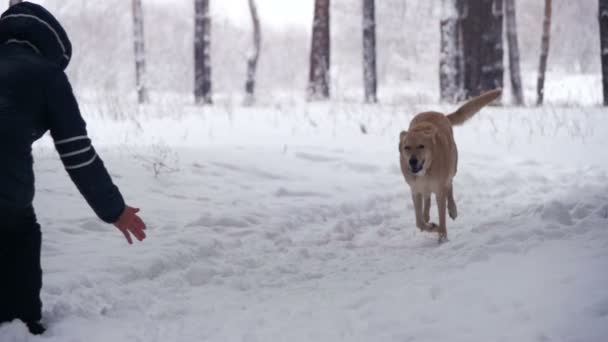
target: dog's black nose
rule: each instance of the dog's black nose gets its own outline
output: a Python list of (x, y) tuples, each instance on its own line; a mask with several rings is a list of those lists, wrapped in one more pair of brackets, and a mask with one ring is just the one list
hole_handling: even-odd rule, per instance
[(411, 167), (415, 167), (417, 165), (418, 161), (416, 158), (411, 158), (409, 161), (409, 163)]

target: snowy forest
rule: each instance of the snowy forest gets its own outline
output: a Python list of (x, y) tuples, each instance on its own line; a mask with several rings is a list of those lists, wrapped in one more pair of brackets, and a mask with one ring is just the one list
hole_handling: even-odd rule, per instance
[[(36, 192), (32, 203), (42, 235), (40, 257), (43, 278), (41, 291), (43, 335), (35, 337), (27, 321), (0, 317), (0, 342), (133, 341), (441, 342), (474, 341), (602, 342), (608, 340), (608, 65), (608, 0), (31, 0), (53, 14), (71, 39), (72, 57), (65, 71), (87, 129), (80, 135), (59, 139), (51, 128), (30, 146)], [(146, 225), (145, 236), (126, 243), (118, 221), (104, 220), (84, 192), (100, 193), (108, 177), (124, 200), (124, 210), (137, 208)], [(438, 194), (420, 196), (410, 179), (421, 179), (448, 159), (457, 161), (449, 181), (447, 238), (420, 226), (447, 220)], [(435, 153), (437, 126), (421, 133), (424, 140), (405, 147), (416, 114), (430, 111), (448, 115), (447, 128), (456, 145), (443, 154)], [(503, 89), (500, 98), (465, 119), (452, 121), (466, 102), (494, 89)], [(102, 160), (109, 177), (79, 176), (74, 170)], [(5, 106), (0, 105), (0, 151), (11, 157), (16, 153), (2, 145), (13, 130), (3, 126)], [(3, 249), (3, 209), (0, 204), (0, 257), (17, 261)], [(69, 166), (65, 160), (83, 153), (93, 153), (92, 159)], [(10, 85), (0, 85), (0, 101), (11, 97)], [(408, 153), (414, 148), (421, 161), (417, 172)], [(76, 141), (89, 143), (65, 152), (64, 145)], [(1, 285), (13, 279), (9, 270), (0, 276)], [(9, 0), (3, 9), (16, 8), (21, 1)], [(21, 176), (14, 176), (4, 185), (22, 182)], [(83, 190), (78, 177), (94, 184)]]
[[(157, 96), (149, 96), (152, 103), (170, 94), (181, 95), (186, 102), (197, 90), (194, 80), (197, 61), (204, 72), (205, 80), (215, 102), (241, 104), (245, 93), (249, 57), (256, 55), (255, 88), (257, 101), (262, 104), (271, 104), (286, 96), (298, 100), (307, 98), (311, 73), (318, 53), (323, 53), (328, 63), (327, 86), (332, 99), (362, 102), (365, 97), (363, 53), (373, 62), (379, 100), (384, 103), (414, 102), (433, 103), (440, 99), (453, 102), (455, 94), (442, 94), (440, 83), (456, 77), (448, 87), (461, 87), (465, 75), (457, 75), (459, 57), (468, 60), (479, 68), (496, 68), (491, 80), (475, 81), (466, 88), (491, 85), (512, 89), (512, 73), (522, 89), (503, 99), (506, 104), (524, 102), (527, 106), (537, 103), (537, 87), (543, 43), (544, 21), (548, 19), (546, 77), (548, 102), (561, 105), (585, 105), (602, 103), (598, 1), (481, 1), (478, 8), (467, 8), (468, 1), (388, 0), (355, 4), (350, 0), (322, 1), (315, 3), (319, 35), (313, 35), (313, 24), (278, 27), (266, 24), (265, 18), (281, 13), (256, 11), (256, 1), (231, 1), (244, 10), (257, 12), (255, 21), (248, 17), (231, 18), (224, 8), (214, 9), (214, 1), (185, 1), (171, 2), (159, 0), (141, 1), (110, 0), (97, 2), (67, 0), (41, 2), (59, 16), (69, 32), (75, 47), (74, 58), (68, 73), (77, 90), (132, 98), (138, 85), (137, 76), (140, 71), (140, 85)], [(484, 39), (496, 52), (484, 51), (490, 47), (462, 44), (459, 39), (465, 42)], [(466, 20), (469, 10), (472, 18), (486, 18), (486, 22)], [(368, 39), (373, 40), (368, 50), (361, 49)], [(371, 32), (367, 34), (361, 23), (369, 23)], [(134, 46), (141, 64), (136, 67)], [(203, 45), (203, 37), (207, 37), (208, 52)], [(483, 55), (465, 56), (473, 50)], [(276, 67), (289, 61), (289, 67)], [(475, 73), (469, 65), (466, 73)]]

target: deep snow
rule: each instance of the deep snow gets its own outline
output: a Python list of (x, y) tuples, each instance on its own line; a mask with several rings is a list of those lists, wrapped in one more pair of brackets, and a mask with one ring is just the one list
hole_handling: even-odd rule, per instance
[[(466, 125), (455, 130), (460, 152), (459, 171), (455, 179), (455, 195), (459, 211), (458, 220), (448, 222), (449, 243), (437, 245), (436, 236), (416, 231), (409, 191), (398, 168), (397, 137), (415, 111), (442, 106), (368, 106), (334, 103), (249, 109), (226, 107), (199, 109), (157, 105), (142, 108), (140, 114), (118, 121), (96, 116), (88, 118), (91, 137), (128, 202), (139, 207), (150, 228), (146, 241), (129, 247), (119, 232), (95, 219), (62, 168), (48, 138), (36, 145), (37, 211), (43, 230), (44, 316), (50, 330), (44, 337), (30, 337), (21, 323), (0, 325), (0, 341), (517, 341), (604, 341), (608, 335), (608, 204), (608, 117), (604, 108), (544, 108), (536, 109), (488, 108)], [(85, 113), (98, 105), (84, 106)]]

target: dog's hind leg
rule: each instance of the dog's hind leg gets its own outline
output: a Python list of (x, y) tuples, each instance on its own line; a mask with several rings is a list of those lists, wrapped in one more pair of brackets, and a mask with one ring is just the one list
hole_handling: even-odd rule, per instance
[(454, 186), (450, 185), (447, 195), (447, 202), (448, 200), (447, 207), (449, 216), (454, 220), (456, 219), (457, 215), (457, 208), (453, 195), (453, 187)]

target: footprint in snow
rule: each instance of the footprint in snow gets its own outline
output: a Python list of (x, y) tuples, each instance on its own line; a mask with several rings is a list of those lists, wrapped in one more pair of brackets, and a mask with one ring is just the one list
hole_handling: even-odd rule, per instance
[(275, 192), (275, 196), (278, 197), (315, 197), (326, 198), (329, 196), (327, 195), (322, 193), (306, 191), (295, 191), (286, 189), (282, 187)]
[(586, 310), (590, 315), (595, 317), (604, 318), (608, 317), (608, 298), (603, 299), (596, 302), (590, 306)]
[(563, 225), (572, 225), (573, 221), (567, 207), (562, 203), (558, 201), (552, 201), (544, 206), (541, 213), (541, 218), (546, 221)]
[(189, 285), (194, 286), (201, 286), (206, 284), (210, 282), (218, 273), (216, 270), (209, 268), (197, 266), (192, 266), (187, 271), (184, 276)]
[(99, 222), (99, 221), (90, 220), (86, 220), (81, 223), (80, 222), (80, 227), (84, 229), (84, 230), (96, 232), (103, 232), (107, 231), (107, 229), (106, 225)]
[(296, 158), (305, 160), (313, 162), (334, 162), (339, 160), (338, 158), (334, 157), (308, 153), (302, 152), (297, 152), (299, 153), (295, 153)]
[(233, 172), (242, 173), (259, 178), (269, 180), (280, 180), (285, 178), (284, 176), (262, 170), (252, 167), (244, 167), (237, 165), (227, 163), (217, 162), (210, 163), (211, 164), (222, 169), (231, 171)]
[(232, 228), (245, 228), (250, 226), (250, 222), (246, 219), (235, 217), (217, 217), (203, 216), (197, 220), (185, 226), (188, 227), (209, 227)]
[(379, 171), (379, 167), (375, 165), (363, 163), (362, 163), (349, 162), (345, 163), (346, 167), (355, 172), (369, 174), (376, 173)]

